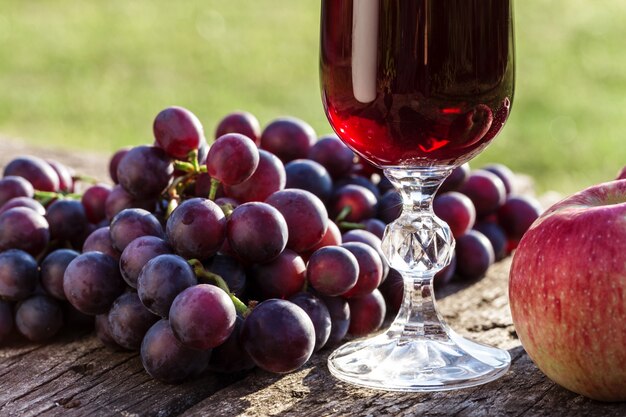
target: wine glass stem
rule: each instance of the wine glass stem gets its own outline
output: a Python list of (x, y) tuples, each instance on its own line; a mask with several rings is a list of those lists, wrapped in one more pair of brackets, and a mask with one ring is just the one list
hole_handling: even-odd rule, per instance
[(454, 251), (454, 242), (449, 227), (434, 215), (432, 204), (434, 195), (445, 178), (449, 175), (453, 167), (410, 168), (386, 168), (385, 174), (402, 195), (403, 209), (399, 218), (387, 227), (383, 241), (383, 251), (391, 267), (395, 269), (404, 277), (404, 296), (400, 310), (394, 322), (388, 331), (392, 335), (396, 335), (407, 341), (419, 338), (442, 340), (447, 337), (445, 325), (437, 310), (433, 294), (433, 279), (436, 273), (448, 264)]

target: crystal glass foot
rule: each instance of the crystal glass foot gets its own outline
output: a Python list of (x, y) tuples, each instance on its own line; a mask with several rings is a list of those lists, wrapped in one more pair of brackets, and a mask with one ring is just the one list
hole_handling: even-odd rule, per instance
[(391, 266), (402, 274), (404, 281), (404, 297), (399, 313), (390, 328), (384, 333), (374, 337), (350, 342), (333, 352), (328, 360), (329, 369), (337, 378), (358, 385), (386, 390), (409, 391), (440, 391), (479, 385), (494, 380), (506, 372), (510, 364), (510, 356), (507, 351), (488, 346), (468, 340), (457, 334), (446, 325), (436, 308), (432, 284), (435, 273), (447, 265), (454, 250), (454, 242), (448, 226), (434, 215), (432, 208), (432, 197), (444, 178), (450, 173), (451, 167), (431, 167), (427, 168), (385, 168), (385, 174), (401, 193), (403, 202), (403, 211), (401, 216), (387, 227), (383, 241), (383, 250)]

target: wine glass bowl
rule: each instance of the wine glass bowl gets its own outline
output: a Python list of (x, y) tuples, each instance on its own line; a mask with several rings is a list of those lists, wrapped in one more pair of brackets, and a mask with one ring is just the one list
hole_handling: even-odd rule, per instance
[(514, 57), (512, 0), (323, 0), (321, 14), (320, 76), (323, 102), (328, 120), (340, 138), (361, 157), (380, 167), (402, 196), (403, 210), (399, 218), (387, 226), (383, 241), (383, 251), (390, 265), (403, 275), (405, 289), (401, 310), (386, 333), (371, 338), (352, 341), (333, 352), (328, 361), (331, 372), (340, 379), (360, 385), (388, 390), (415, 391), (445, 390), (477, 385), (493, 380), (506, 372), (511, 361), (508, 352), (464, 339), (447, 326), (436, 309), (432, 285), (433, 275), (448, 264), (454, 251), (454, 242), (449, 227), (432, 213), (432, 200), (437, 189), (454, 168), (479, 154), (502, 129), (510, 112), (514, 85)]

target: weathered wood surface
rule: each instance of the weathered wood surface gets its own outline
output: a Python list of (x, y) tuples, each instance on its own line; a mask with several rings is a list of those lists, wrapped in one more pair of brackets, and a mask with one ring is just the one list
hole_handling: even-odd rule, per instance
[[(326, 349), (316, 355), (299, 371), (286, 375), (274, 375), (258, 370), (228, 377), (211, 374), (179, 386), (164, 385), (153, 380), (144, 372), (136, 353), (113, 352), (104, 347), (90, 334), (63, 335), (44, 345), (16, 341), (0, 349), (0, 416), (62, 415), (67, 416), (228, 416), (235, 415), (258, 416), (271, 415), (292, 416), (350, 415), (357, 416), (454, 415), (465, 416), (626, 416), (626, 403), (606, 404), (592, 401), (561, 388), (549, 380), (534, 366), (516, 339), (508, 308), (506, 291), (509, 259), (493, 266), (486, 277), (476, 283), (447, 286), (439, 305), (452, 328), (474, 339), (509, 349), (513, 358), (511, 370), (501, 379), (482, 386), (457, 391), (421, 394), (383, 392), (355, 387), (337, 381), (328, 372), (325, 362), (330, 351)], [(108, 156), (83, 154), (79, 157), (56, 152), (35, 151), (16, 142), (1, 140), (0, 145), (0, 167), (14, 155), (29, 153), (66, 162), (82, 172), (105, 179)]]

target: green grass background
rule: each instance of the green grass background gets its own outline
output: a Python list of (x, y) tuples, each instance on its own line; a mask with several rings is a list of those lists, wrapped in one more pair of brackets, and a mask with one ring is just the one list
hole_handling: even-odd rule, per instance
[[(85, 149), (109, 152), (121, 146), (151, 142), (151, 122), (160, 109), (172, 104), (186, 106), (199, 116), (210, 136), (218, 119), (235, 108), (253, 112), (263, 124), (276, 117), (289, 114), (305, 119), (321, 134), (331, 132), (320, 103), (317, 64), (320, 2), (311, 0), (188, 0), (177, 2), (162, 0), (49, 0), (27, 1), (0, 1), (0, 135), (19, 138), (33, 144), (71, 148), (73, 153)], [(493, 161), (505, 163), (515, 170), (534, 175), (539, 192), (551, 189), (568, 193), (597, 182), (612, 179), (626, 160), (626, 1), (622, 0), (518, 0), (516, 4), (517, 84), (512, 116), (500, 137), (473, 163), (475, 167)]]

